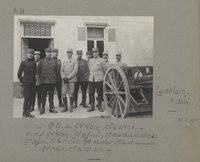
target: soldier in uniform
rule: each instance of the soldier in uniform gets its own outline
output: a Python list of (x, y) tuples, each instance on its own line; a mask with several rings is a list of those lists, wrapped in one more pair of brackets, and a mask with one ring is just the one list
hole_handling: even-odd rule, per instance
[(117, 66), (121, 68), (129, 66), (127, 64), (121, 61), (121, 54), (119, 51), (116, 55), (116, 63), (115, 61), (114, 66)]
[(108, 69), (109, 67), (113, 65), (113, 64), (109, 61), (108, 60), (109, 57), (107, 52), (103, 52), (103, 59), (105, 59), (106, 68)]
[[(62, 102), (62, 98), (61, 94), (62, 88), (62, 84), (61, 73), (59, 72), (59, 74), (57, 78), (57, 81), (55, 86), (57, 91), (57, 94), (59, 102), (59, 107), (63, 107), (64, 106)], [(58, 49), (54, 49), (53, 52), (53, 60), (54, 58), (57, 62), (59, 70), (60, 72), (61, 70), (61, 61), (62, 60), (58, 59)]]
[(73, 97), (74, 89), (74, 84), (77, 80), (76, 76), (78, 69), (78, 63), (76, 59), (72, 58), (73, 53), (73, 49), (69, 49), (71, 48), (67, 49), (67, 58), (68, 59), (64, 60), (63, 65), (61, 69), (61, 73), (64, 85), (62, 87), (62, 94), (63, 98), (64, 106), (63, 110), (60, 112), (63, 112), (68, 111), (67, 98), (67, 93), (69, 94), (70, 102), (69, 113), (73, 112), (73, 107), (74, 95)]
[[(108, 62), (108, 57), (109, 57), (107, 52), (103, 52), (103, 58), (105, 61), (106, 68), (107, 70), (110, 66), (114, 66), (113, 65), (109, 60)], [(98, 107), (98, 104), (95, 106)], [(98, 101), (98, 96), (97, 99)]]
[[(86, 54), (87, 60), (86, 60), (88, 68), (87, 75), (86, 73), (87, 77), (87, 82), (89, 78), (89, 61), (92, 57), (92, 52), (91, 51), (87, 51)], [(90, 105), (90, 100), (89, 95), (88, 93), (89, 103)], [(80, 104), (81, 107), (82, 103), (82, 101)]]
[[(40, 113), (41, 111), (41, 89), (39, 77), (37, 70), (36, 71), (36, 85), (34, 93), (34, 99), (33, 97), (34, 101), (33, 99), (32, 111), (34, 111), (35, 101), (35, 97), (37, 92), (37, 97), (38, 109)], [(41, 51), (35, 51), (34, 56), (34, 60), (36, 63), (37, 68), (39, 63), (41, 53), (39, 52)]]
[(75, 83), (74, 94), (74, 103), (75, 101), (74, 108), (78, 107), (77, 106), (78, 93), (79, 87), (80, 86), (81, 86), (82, 96), (82, 106), (85, 108), (89, 108), (89, 107), (86, 103), (86, 92), (88, 84), (88, 81), (87, 74), (89, 70), (88, 69), (87, 61), (83, 59), (82, 58), (82, 50), (78, 50), (77, 53), (78, 67), (78, 71), (76, 77), (77, 75), (77, 82)]
[(94, 111), (94, 97), (95, 89), (97, 89), (98, 99), (98, 110), (101, 112), (103, 112), (102, 106), (103, 94), (103, 81), (104, 75), (106, 71), (106, 67), (105, 62), (102, 58), (99, 57), (99, 52), (98, 48), (93, 48), (92, 51), (94, 59), (93, 57), (89, 62), (89, 67), (90, 71), (89, 78), (89, 87), (90, 105), (90, 109), (86, 110), (89, 112)]
[(42, 97), (42, 109), (40, 113), (40, 115), (44, 114), (45, 112), (45, 108), (47, 92), (49, 93), (49, 112), (52, 113), (58, 113), (56, 112), (58, 111), (54, 110), (53, 103), (53, 98), (55, 87), (56, 82), (60, 72), (58, 66), (58, 64), (56, 60), (51, 58), (51, 54), (52, 50), (50, 48), (46, 48), (45, 50), (46, 58), (45, 58), (41, 60), (40, 61), (38, 65), (38, 74), (40, 78), (41, 87)]
[[(36, 70), (36, 64), (34, 61), (34, 50), (32, 49), (28, 49), (27, 54), (27, 60), (21, 62), (17, 75), (19, 79), (19, 80), (23, 85), (23, 93), (24, 97), (23, 110), (23, 118), (29, 117), (34, 118), (34, 116), (30, 113), (31, 107), (33, 104), (34, 93), (36, 78), (35, 80)], [(24, 74), (22, 77), (22, 73)]]

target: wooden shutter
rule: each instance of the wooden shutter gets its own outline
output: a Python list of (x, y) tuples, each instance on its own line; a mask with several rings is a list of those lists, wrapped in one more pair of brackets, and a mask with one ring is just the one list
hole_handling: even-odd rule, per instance
[(76, 50), (81, 50), (83, 51), (83, 55), (84, 57), (87, 50), (87, 27), (83, 26), (85, 27), (77, 27), (76, 38)]
[(24, 39), (23, 37), (22, 42), (22, 58), (21, 59), (22, 61), (27, 59), (28, 43), (28, 39)]
[(114, 62), (116, 51), (117, 53), (116, 40), (117, 42), (116, 37), (116, 29), (114, 28), (107, 28), (107, 50), (109, 54), (109, 58), (113, 60)]

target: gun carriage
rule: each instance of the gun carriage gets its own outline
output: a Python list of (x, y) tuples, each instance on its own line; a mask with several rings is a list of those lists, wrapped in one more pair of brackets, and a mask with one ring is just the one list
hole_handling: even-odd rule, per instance
[(138, 67), (138, 66), (122, 68), (122, 69), (118, 67), (114, 66), (111, 66), (107, 71), (104, 77), (103, 87), (104, 93), (104, 100), (106, 108), (107, 109), (110, 116), (110, 117), (115, 118), (126, 118), (129, 113), (145, 112), (149, 111), (152, 112), (152, 102), (153, 96), (152, 98), (153, 76), (153, 67), (151, 66), (142, 66)]

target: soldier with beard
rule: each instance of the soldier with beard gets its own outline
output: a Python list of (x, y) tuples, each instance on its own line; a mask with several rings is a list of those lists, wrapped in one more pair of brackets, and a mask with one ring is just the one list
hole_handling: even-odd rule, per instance
[(74, 95), (74, 103), (75, 101), (74, 108), (78, 107), (77, 106), (78, 94), (79, 86), (81, 86), (82, 96), (82, 106), (85, 108), (89, 108), (89, 107), (86, 103), (86, 92), (88, 84), (88, 81), (87, 74), (89, 70), (88, 69), (87, 61), (83, 59), (82, 58), (82, 50), (78, 50), (77, 53), (78, 68), (77, 77), (77, 82), (75, 82)]
[(67, 57), (65, 61), (64, 59), (63, 65), (61, 69), (61, 73), (63, 81), (62, 92), (63, 99), (64, 105), (63, 111), (62, 109), (61, 112), (65, 112), (68, 111), (67, 96), (67, 92), (69, 95), (70, 104), (69, 109), (69, 113), (73, 112), (74, 93), (74, 84), (77, 80), (76, 76), (78, 69), (78, 64), (77, 60), (72, 57), (73, 53), (73, 49), (69, 48), (67, 50)]

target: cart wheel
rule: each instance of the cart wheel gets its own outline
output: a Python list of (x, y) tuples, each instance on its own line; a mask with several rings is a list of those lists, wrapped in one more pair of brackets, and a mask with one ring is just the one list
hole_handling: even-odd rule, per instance
[(106, 108), (108, 111), (111, 117), (116, 118), (125, 118), (128, 112), (128, 111), (130, 104), (130, 93), (127, 79), (124, 73), (121, 68), (113, 66), (107, 70), (107, 71), (104, 77), (103, 87), (104, 93), (104, 100)]

